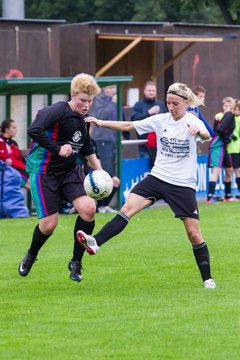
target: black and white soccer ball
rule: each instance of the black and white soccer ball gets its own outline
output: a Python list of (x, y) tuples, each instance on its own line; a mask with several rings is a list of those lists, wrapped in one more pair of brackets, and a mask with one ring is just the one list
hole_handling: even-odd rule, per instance
[(102, 170), (93, 170), (95, 171), (91, 172), (85, 177), (84, 182), (84, 188), (87, 195), (96, 200), (100, 200), (105, 198), (109, 196), (111, 193), (113, 189), (113, 182), (111, 177), (106, 171)]

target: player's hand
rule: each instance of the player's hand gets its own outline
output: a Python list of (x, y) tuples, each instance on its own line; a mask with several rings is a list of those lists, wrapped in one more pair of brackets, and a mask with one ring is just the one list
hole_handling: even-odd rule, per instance
[(72, 146), (68, 144), (64, 144), (63, 147), (62, 145), (59, 153), (60, 156), (68, 158), (66, 157), (68, 157), (72, 155), (73, 151), (72, 147), (70, 147)]
[(201, 136), (201, 131), (198, 125), (194, 124), (192, 124), (188, 123), (187, 126), (188, 126), (190, 135), (195, 136)]
[(152, 107), (148, 110), (149, 115), (153, 115), (158, 114), (160, 110), (160, 106), (156, 105)]
[(88, 116), (90, 117), (86, 117), (85, 120), (84, 118), (85, 122), (89, 123), (93, 123), (97, 125), (99, 127), (101, 127), (103, 122), (103, 120), (99, 120), (94, 117)]

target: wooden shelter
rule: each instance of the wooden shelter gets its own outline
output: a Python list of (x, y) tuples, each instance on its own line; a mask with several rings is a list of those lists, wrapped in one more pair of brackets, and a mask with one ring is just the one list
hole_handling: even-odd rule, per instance
[[(0, 55), (1, 65), (0, 78), (10, 78), (71, 77), (80, 72), (86, 72), (98, 76), (133, 76), (133, 81), (124, 83), (122, 89), (123, 101), (128, 119), (130, 112), (130, 93), (132, 89), (137, 90), (141, 98), (144, 82), (150, 79), (157, 80), (158, 98), (164, 100), (166, 90), (171, 83), (177, 81), (186, 83), (190, 86), (200, 84), (207, 88), (206, 107), (202, 109), (203, 116), (212, 124), (214, 114), (221, 109), (221, 101), (225, 96), (240, 97), (239, 71), (240, 37), (240, 26), (191, 24), (160, 22), (102, 22), (98, 21), (72, 24), (66, 24), (65, 20), (6, 19), (0, 18)], [(5, 111), (0, 108), (0, 115)]]
[[(151, 79), (156, 80), (158, 89), (158, 98), (164, 100), (166, 91), (169, 85), (174, 82), (182, 82), (192, 86), (199, 84), (205, 87), (207, 91), (206, 106), (201, 108), (201, 112), (212, 126), (215, 113), (221, 111), (222, 100), (225, 96), (240, 97), (239, 68), (240, 40), (240, 30), (239, 26), (149, 22), (102, 22), (97, 21), (85, 23), (60, 25), (60, 42), (61, 66), (60, 73), (64, 76), (69, 76), (80, 70), (92, 73), (98, 76), (107, 75), (111, 76), (126, 75), (132, 75), (134, 80), (130, 83), (126, 83), (123, 88), (123, 102), (127, 110), (130, 88), (138, 89), (140, 98), (142, 96), (143, 86), (146, 81)], [(199, 152), (207, 153), (207, 145), (199, 146)]]

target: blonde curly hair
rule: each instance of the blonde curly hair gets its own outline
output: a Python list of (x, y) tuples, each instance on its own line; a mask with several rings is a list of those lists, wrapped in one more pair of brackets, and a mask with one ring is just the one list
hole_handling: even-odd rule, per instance
[(200, 105), (204, 105), (204, 103), (203, 99), (199, 99), (187, 85), (182, 83), (173, 83), (173, 84), (169, 86), (167, 93), (167, 94), (171, 94), (176, 95), (188, 101), (188, 105), (191, 107), (196, 107)]
[(71, 96), (77, 95), (81, 93), (87, 94), (87, 95), (96, 97), (101, 91), (101, 89), (97, 83), (94, 77), (88, 74), (82, 73), (81, 73), (73, 77), (73, 78), (71, 82)]

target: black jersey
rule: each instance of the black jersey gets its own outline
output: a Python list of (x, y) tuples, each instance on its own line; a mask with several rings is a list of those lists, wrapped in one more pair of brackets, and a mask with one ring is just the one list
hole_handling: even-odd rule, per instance
[[(83, 157), (94, 153), (94, 150), (90, 143), (89, 128), (90, 125), (84, 122), (85, 117), (78, 114), (71, 109), (67, 101), (61, 101), (39, 111), (35, 119), (30, 126), (28, 130), (28, 134), (32, 139), (28, 156), (27, 157), (27, 171), (29, 172), (45, 174), (49, 174), (53, 173), (57, 174), (72, 170), (76, 165), (77, 158), (80, 154)], [(60, 149), (63, 144), (70, 144), (73, 150), (73, 154), (67, 158), (59, 156)]]
[(231, 138), (234, 130), (235, 128), (235, 117), (231, 111), (229, 111), (225, 113), (221, 120), (220, 120), (217, 118), (215, 118), (214, 127), (214, 131), (218, 134), (220, 138), (225, 144), (229, 144), (231, 142)]

